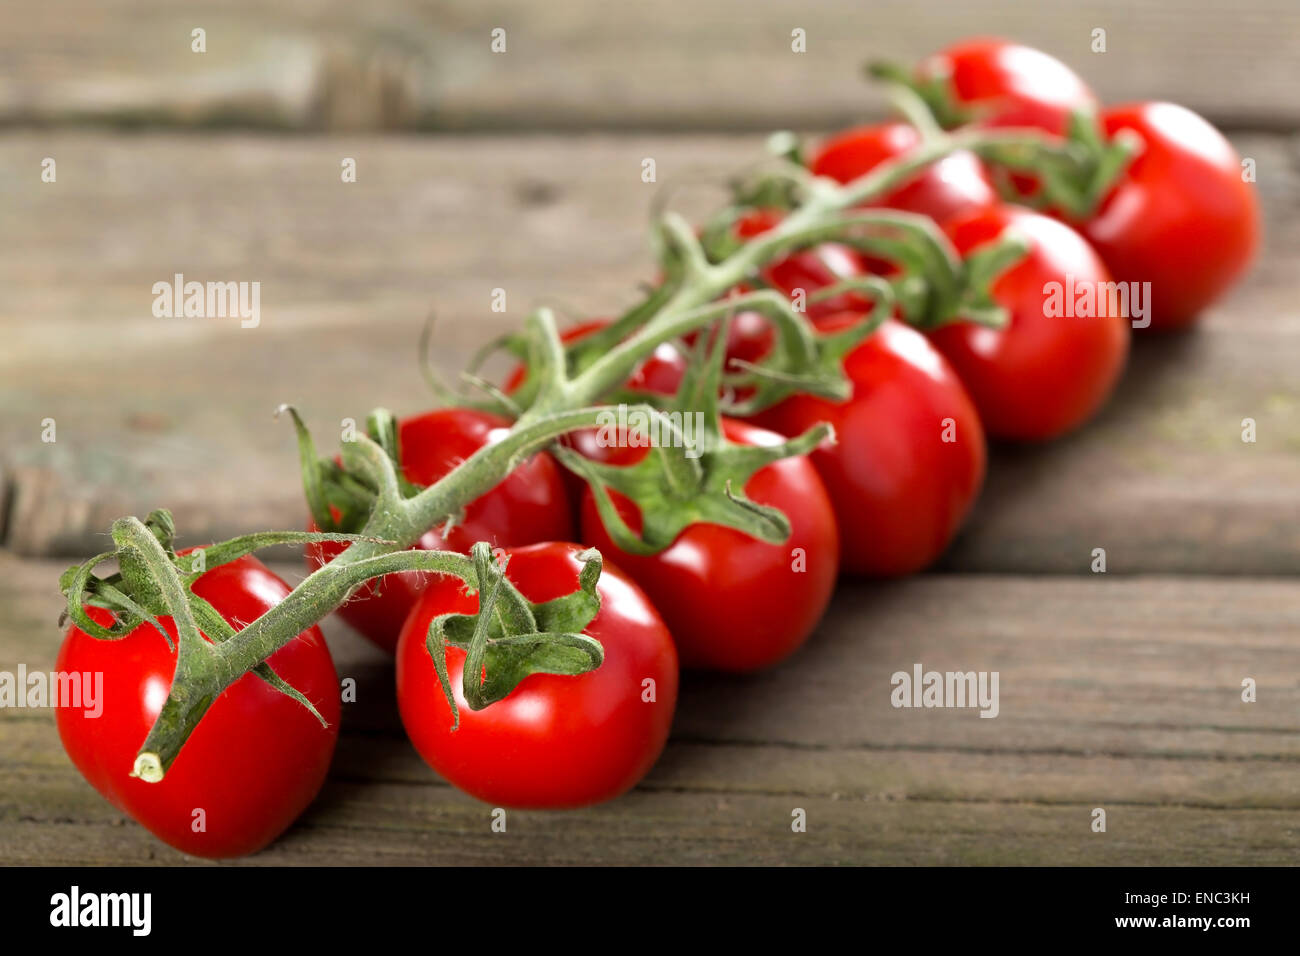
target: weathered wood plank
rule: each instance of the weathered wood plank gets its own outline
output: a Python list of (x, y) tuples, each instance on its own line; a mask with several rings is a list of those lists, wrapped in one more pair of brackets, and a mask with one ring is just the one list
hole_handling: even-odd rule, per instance
[[(488, 829), (488, 809), (444, 784), (422, 764), (402, 735), (393, 702), (391, 662), (336, 621), (325, 627), (341, 674), (357, 679), (358, 700), (346, 709), (338, 757), (324, 794), (289, 836), (251, 863), (611, 862), (908, 863), (1300, 863), (1300, 654), (1293, 583), (1277, 580), (1141, 578), (1084, 579), (977, 576), (926, 576), (896, 584), (844, 588), (810, 646), (771, 674), (742, 679), (687, 675), (670, 748), (635, 793), (608, 805), (572, 814), (512, 813), (508, 836), (498, 841)], [(82, 782), (61, 753), (49, 711), (0, 712), (0, 862), (178, 862), (182, 859), (127, 822)], [(56, 562), (0, 559), (0, 669), (50, 667), (57, 647)], [(1001, 713), (993, 720), (965, 711), (896, 709), (889, 705), (890, 675), (917, 662), (937, 670), (998, 670)], [(809, 834), (789, 833), (790, 813), (799, 806), (809, 813)], [(1259, 680), (1258, 703), (1240, 702), (1243, 676)], [(1108, 833), (1090, 833), (1090, 812), (1107, 808)]]
[[(757, 137), (400, 138), (350, 137), (271, 141), (247, 136), (120, 136), (31, 131), (0, 137), (0, 185), (8, 252), (0, 261), (4, 346), (0, 354), (0, 436), (13, 485), (6, 543), (22, 553), (91, 554), (114, 517), (169, 505), (190, 542), (261, 528), (294, 526), (303, 515), (290, 427), (269, 414), (282, 401), (296, 401), (329, 448), (338, 422), (382, 403), (406, 413), (430, 402), (415, 365), (416, 332), (430, 306), (441, 315), (436, 360), (448, 373), (462, 367), (470, 350), (518, 323), (534, 303), (560, 301), (577, 316), (607, 314), (631, 302), (636, 283), (654, 275), (646, 253), (645, 220), (655, 187), (639, 182), (641, 156), (657, 157), (661, 181), (701, 172), (716, 179), (756, 155)], [(1270, 237), (1260, 266), (1192, 335), (1140, 342), (1121, 392), (1098, 421), (1075, 437), (1040, 448), (999, 450), (982, 504), (946, 564), (962, 570), (1082, 572), (1103, 546), (1112, 572), (1293, 573), (1300, 570), (1300, 426), (1294, 357), (1300, 352), (1296, 270), (1300, 194), (1291, 139), (1239, 137), (1242, 152), (1257, 157)], [(151, 287), (178, 272), (193, 278), (262, 282), (262, 325), (242, 330), (235, 320), (155, 319)], [(717, 194), (692, 188), (680, 197), (686, 212), (707, 209)], [(337, 177), (343, 155), (359, 159), (359, 182), (344, 186)], [(58, 183), (40, 183), (38, 162), (45, 154), (58, 157)], [(490, 312), (490, 295), (499, 286), (508, 292), (506, 314)], [(1245, 417), (1257, 419), (1258, 443), (1239, 441)], [(57, 421), (58, 442), (41, 442), (41, 421)]]
[[(1292, 811), (1262, 810), (1228, 812), (1184, 807), (1111, 807), (1106, 834), (1089, 831), (1091, 806), (888, 800), (867, 801), (757, 795), (661, 794), (640, 790), (603, 807), (562, 813), (510, 812), (505, 833), (492, 833), (489, 808), (455, 792), (405, 786), (330, 782), (316, 806), (279, 841), (260, 854), (236, 862), (247, 865), (865, 865), (1295, 865), (1300, 816)], [(103, 803), (103, 813), (91, 820), (46, 815), (0, 819), (0, 863), (7, 865), (126, 865), (202, 863), (167, 848)], [(806, 810), (809, 832), (795, 835), (789, 825), (794, 807)], [(57, 790), (40, 786), (40, 797), (57, 800)]]
[[(1253, 0), (1228, 6), (1206, 0), (1157, 0), (1141, 4), (1096, 0), (1068, 3), (1008, 4), (995, 0), (887, 0), (870, 4), (841, 0), (809, 4), (793, 0), (666, 0), (644, 5), (581, 0), (543, 6), (519, 0), (450, 0), (431, 5), (402, 0), (266, 4), (240, 0), (198, 10), (154, 0), (118, 0), (108, 5), (76, 1), (0, 10), (0, 123), (243, 124), (283, 128), (585, 129), (650, 127), (751, 129), (829, 126), (881, 113), (882, 99), (861, 82), (857, 65), (872, 56), (912, 61), (963, 35), (1003, 34), (1048, 50), (1080, 70), (1107, 100), (1175, 98), (1233, 127), (1292, 129), (1300, 115), (1292, 82), (1300, 67), (1300, 11), (1286, 0)], [(207, 53), (191, 53), (191, 30), (207, 30)], [(1107, 53), (1091, 53), (1093, 30), (1107, 30)], [(506, 53), (490, 51), (491, 30), (506, 30)], [(794, 29), (805, 30), (807, 54), (791, 52)]]

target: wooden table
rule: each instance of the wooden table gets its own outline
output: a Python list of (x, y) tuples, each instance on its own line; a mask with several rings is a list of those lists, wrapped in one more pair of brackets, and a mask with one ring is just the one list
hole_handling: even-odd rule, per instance
[[(415, 336), (429, 308), (440, 315), (435, 361), (448, 372), (538, 302), (560, 303), (575, 316), (607, 314), (631, 302), (636, 282), (652, 276), (644, 229), (655, 187), (639, 182), (642, 158), (655, 157), (661, 182), (717, 179), (755, 156), (768, 125), (824, 126), (850, 118), (851, 43), (813, 23), (836, 54), (776, 66), (784, 93), (762, 104), (770, 77), (735, 79), (788, 37), (790, 13), (765, 20), (777, 38), (748, 26), (689, 83), (679, 75), (688, 55), (657, 20), (634, 42), (596, 18), (599, 42), (582, 42), (518, 4), (458, 4), (457, 37), (508, 15), (518, 59), (497, 75), (471, 44), (400, 29), (402, 4), (383, 5), (359, 27), (341, 3), (311, 26), (292, 4), (268, 30), (250, 30), (262, 8), (232, 6), (201, 74), (183, 53), (149, 58), (130, 45), (188, 33), (190, 15), (134, 0), (116, 11), (141, 30), (92, 19), (76, 32), (35, 9), (21, 25), (0, 21), (0, 44), (20, 67), (0, 81), (0, 291), (0, 400), (6, 507), (0, 565), (0, 670), (51, 668), (59, 642), (57, 572), (97, 549), (113, 517), (169, 505), (187, 543), (303, 520), (291, 433), (270, 411), (293, 400), (329, 447), (336, 422), (382, 404), (407, 413), (430, 404), (416, 369)], [(1141, 36), (1151, 57), (1112, 54), (1101, 71), (1055, 19), (1025, 33), (1096, 76), (1100, 87), (1157, 96), (1164, 86), (1233, 129), (1239, 151), (1256, 159), (1269, 236), (1258, 268), (1189, 335), (1137, 342), (1124, 384), (1098, 421), (1046, 448), (997, 448), (978, 512), (936, 572), (896, 583), (845, 583), (811, 643), (783, 668), (750, 679), (687, 675), (669, 750), (632, 795), (585, 812), (510, 814), (507, 835), (491, 833), (489, 809), (442, 783), (415, 755), (396, 720), (390, 662), (337, 621), (325, 626), (341, 675), (357, 678), (332, 775), (316, 805), (253, 864), (558, 863), (1295, 863), (1300, 832), (1300, 314), (1297, 310), (1300, 189), (1293, 97), (1274, 72), (1297, 60), (1294, 6), (1258, 4), (1231, 43), (1212, 30), (1214, 7), (1115, 24), (1112, 43)], [(123, 818), (82, 781), (60, 749), (50, 711), (0, 710), (0, 863), (192, 863)], [(174, 274), (262, 282), (262, 326), (151, 317), (151, 284)], [(1002, 713), (989, 721), (968, 710), (894, 710), (888, 677), (917, 663), (936, 670), (998, 670)], [(1239, 111), (1205, 61), (1229, 70), (1250, 37), (1265, 50)], [(370, 55), (385, 63), (373, 88), (329, 78)], [(934, 32), (899, 28), (898, 56), (936, 47)], [(216, 52), (244, 35), (274, 69)], [(525, 51), (544, 41), (551, 66), (529, 84)], [(707, 209), (717, 195), (692, 185), (677, 205), (688, 213)], [(602, 91), (628, 57), (645, 80)], [(381, 82), (402, 50), (400, 96)], [(340, 183), (342, 158), (358, 160), (358, 183)], [(57, 158), (58, 183), (40, 182), (40, 161)], [(494, 287), (507, 288), (508, 313), (488, 310)], [(1177, 44), (1202, 54), (1202, 71), (1181, 62)], [(57, 420), (57, 443), (39, 441), (44, 418)], [(790, 832), (794, 809), (807, 810), (808, 833)], [(1097, 547), (1107, 549), (1107, 574), (1089, 571)], [(863, 4), (845, 4), (838, 15), (863, 24)], [(1258, 681), (1258, 702), (1240, 700), (1245, 677)], [(958, 18), (1002, 22), (976, 4)], [(1240, 440), (1245, 417), (1256, 419), (1258, 442)], [(1091, 832), (1096, 807), (1107, 810), (1107, 832)], [(834, 66), (849, 74), (808, 92)], [(58, 57), (36, 55), (58, 35)], [(129, 83), (122, 64), (143, 64)]]

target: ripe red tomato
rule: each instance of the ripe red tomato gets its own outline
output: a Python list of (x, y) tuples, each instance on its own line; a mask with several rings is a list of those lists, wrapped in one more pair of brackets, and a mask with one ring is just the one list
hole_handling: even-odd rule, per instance
[[(834, 446), (816, 449), (810, 457), (830, 495), (839, 527), (842, 568), (850, 573), (883, 576), (908, 574), (925, 568), (941, 554), (971, 509), (982, 483), (986, 464), (985, 438), (976, 410), (955, 372), (921, 333), (894, 320), (889, 320), (845, 358), (845, 371), (853, 386), (853, 396), (839, 404), (809, 395), (795, 395), (754, 417), (757, 423), (785, 435), (796, 435), (820, 421), (833, 424), (838, 440)], [(863, 318), (847, 313), (822, 322), (824, 331), (834, 331)]]
[[(549, 454), (539, 453), (519, 466), (496, 487), (471, 503), (445, 540), (438, 528), (428, 530), (414, 547), (429, 550), (447, 549), (465, 552), (477, 541), (484, 540), (498, 547), (571, 537), (572, 529), (571, 512), (559, 466)], [(477, 451), (497, 441), (511, 425), (507, 420), (481, 411), (457, 408), (443, 408), (402, 420), (399, 424), (399, 445), (406, 480), (425, 487), (436, 482)], [(339, 609), (339, 615), (366, 637), (390, 652), (394, 651), (401, 627), (421, 591), (435, 575), (422, 572), (401, 572), (367, 584)], [(306, 546), (308, 566), (314, 569), (345, 550), (345, 544), (325, 542)]]
[[(941, 223), (951, 218), (983, 209), (996, 203), (998, 197), (978, 158), (969, 152), (958, 152), (927, 167), (900, 188), (868, 204), (923, 214)], [(912, 125), (895, 122), (858, 127), (841, 132), (824, 143), (810, 165), (813, 174), (829, 177), (841, 183), (848, 183), (862, 176), (880, 164), (910, 151), (920, 144), (920, 135)]]
[[(596, 670), (577, 676), (530, 674), (505, 698), (478, 711), (469, 710), (461, 691), (465, 652), (452, 646), (447, 649), (447, 667), (459, 711), (460, 728), (452, 732), (453, 718), (426, 647), (427, 629), (435, 615), (477, 612), (478, 596), (468, 594), (460, 581), (444, 577), (431, 583), (402, 630), (395, 669), (401, 719), (417, 751), (432, 768), (460, 789), (492, 805), (520, 808), (558, 808), (584, 806), (610, 799), (630, 789), (648, 772), (666, 744), (677, 696), (679, 667), (671, 636), (649, 600), (621, 571), (606, 562), (597, 586), (602, 606), (584, 632), (603, 644), (605, 658)], [(546, 543), (508, 550), (507, 577), (535, 604), (573, 593), (578, 587), (580, 545)]]
[[(1009, 325), (997, 330), (964, 321), (937, 328), (929, 337), (956, 370), (975, 403), (988, 435), (1012, 440), (1042, 440), (1058, 436), (1087, 421), (1108, 398), (1118, 380), (1127, 355), (1130, 334), (1127, 313), (1107, 294), (1110, 276), (1100, 259), (1083, 238), (1063, 223), (1024, 209), (1003, 205), (949, 223), (945, 229), (962, 255), (997, 239), (1008, 228), (1013, 228), (1031, 244), (1027, 256), (996, 279), (991, 289), (994, 300), (1009, 311)], [(1095, 306), (1079, 301), (1078, 295), (1086, 290)]]
[(918, 78), (924, 81), (947, 76), (949, 90), (955, 103), (978, 112), (977, 125), (1004, 127), (1035, 127), (1062, 137), (1067, 131), (1071, 114), (1076, 110), (1096, 107), (1095, 96), (1079, 76), (1061, 61), (1039, 50), (998, 39), (976, 38), (958, 42), (927, 58), (918, 68)]
[[(272, 689), (254, 674), (246, 674), (225, 690), (210, 707), (160, 783), (148, 783), (131, 775), (135, 757), (160, 711), (171, 686), (177, 655), (151, 625), (145, 622), (118, 641), (99, 640), (72, 626), (57, 656), (57, 672), (104, 675), (100, 715), (87, 717), (83, 707), (58, 707), (55, 717), (63, 746), (78, 770), (104, 797), (165, 842), (187, 854), (214, 858), (240, 856), (262, 849), (286, 829), (314, 799), (326, 776), (339, 733), (340, 687), (330, 653), (317, 627), (310, 628), (268, 658), (273, 670), (307, 697), (328, 722), (327, 728), (298, 703)], [(246, 557), (210, 570), (193, 585), (193, 592), (208, 601), (237, 630), (284, 599), (291, 589), (256, 558)], [(100, 624), (111, 624), (112, 613), (92, 606), (87, 612)], [(171, 617), (158, 618), (175, 642), (176, 630)]]
[(1121, 130), (1132, 130), (1145, 144), (1096, 211), (1080, 228), (1120, 282), (1150, 282), (1150, 328), (1163, 330), (1189, 325), (1203, 308), (1220, 296), (1244, 271), (1256, 253), (1259, 239), (1260, 219), (1254, 187), (1243, 180), (1241, 161), (1233, 147), (1214, 127), (1192, 111), (1170, 103), (1149, 102), (1110, 108), (1101, 116), (1106, 135), (1113, 136)]
[[(652, 556), (628, 554), (617, 547), (604, 529), (590, 489), (585, 493), (580, 512), (583, 539), (617, 562), (641, 586), (660, 609), (676, 643), (684, 667), (746, 673), (768, 667), (790, 655), (807, 640), (822, 617), (832, 593), (839, 566), (839, 543), (832, 504), (813, 466), (804, 458), (795, 456), (769, 464), (753, 474), (743, 489), (750, 500), (782, 510), (791, 522), (791, 537), (781, 545), (768, 544), (733, 528), (701, 523), (686, 528), (668, 548)], [(780, 442), (780, 436), (740, 421), (724, 420), (724, 435), (737, 444), (768, 445)], [(611, 493), (621, 513), (633, 530), (640, 530), (640, 515), (633, 503), (616, 492)], [(625, 449), (618, 463), (630, 464), (647, 455), (647, 449)]]

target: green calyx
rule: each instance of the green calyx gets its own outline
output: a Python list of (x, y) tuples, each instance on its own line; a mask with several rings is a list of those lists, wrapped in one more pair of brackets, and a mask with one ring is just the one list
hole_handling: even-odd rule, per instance
[[(1142, 146), (1140, 139), (1126, 130), (1107, 141), (1094, 109), (1084, 108), (1073, 112), (1064, 138), (1049, 136), (1039, 130), (1001, 129), (1002, 137), (992, 136), (985, 142), (972, 142), (971, 149), (990, 165), (997, 187), (1004, 198), (1040, 209), (1058, 211), (1079, 222), (1092, 214)], [(935, 59), (916, 75), (891, 62), (873, 62), (865, 68), (868, 75), (889, 85), (895, 107), (926, 137), (974, 125), (997, 108), (995, 103), (987, 106), (959, 104), (953, 92), (950, 73), (941, 59)], [(1037, 185), (1031, 194), (1014, 182), (1011, 173), (1031, 174)], [(1017, 135), (1022, 134), (1015, 143), (1004, 137)]]
[(808, 296), (808, 304), (814, 304), (852, 291), (875, 299), (871, 313), (848, 327), (832, 332), (813, 333), (811, 352), (791, 349), (788, 338), (777, 335), (771, 353), (757, 364), (735, 359), (730, 362), (730, 372), (722, 378), (725, 399), (722, 408), (729, 415), (746, 418), (795, 394), (810, 394), (838, 402), (850, 398), (851, 386), (844, 374), (844, 361), (849, 352), (868, 338), (893, 311), (895, 296), (893, 285), (880, 277), (869, 276), (845, 281)]
[(967, 125), (980, 117), (978, 112), (958, 102), (952, 92), (951, 74), (942, 60), (935, 60), (930, 62), (925, 70), (914, 73), (897, 64), (887, 61), (873, 61), (865, 66), (864, 71), (868, 77), (907, 90), (923, 103), (933, 118), (933, 122), (942, 129), (951, 130)]
[(387, 484), (393, 484), (399, 497), (404, 500), (416, 496), (422, 487), (404, 479), (402, 474), (398, 424), (392, 413), (386, 409), (376, 409), (367, 417), (366, 435), (387, 459), (391, 467), (376, 468), (369, 449), (362, 451), (356, 442), (344, 442), (341, 453), (342, 462), (318, 457), (310, 432), (293, 406), (281, 405), (276, 414), (287, 412), (291, 417), (298, 442), (299, 462), (305, 496), (314, 524), (323, 531), (356, 532), (362, 530), (368, 521), (381, 490)]
[[(854, 249), (868, 257), (887, 262), (894, 268), (889, 277), (871, 275), (849, 278), (806, 295), (806, 305), (814, 305), (852, 292), (874, 301), (872, 317), (877, 325), (895, 305), (903, 320), (925, 331), (959, 319), (1000, 328), (1008, 317), (992, 300), (989, 285), (1029, 250), (1022, 237), (1009, 233), (992, 246), (982, 248), (963, 261), (945, 234), (928, 217), (884, 208), (845, 211), (793, 236), (782, 248), (790, 253), (804, 252), (815, 256), (821, 243), (834, 242)], [(798, 390), (834, 399), (846, 397), (834, 390), (839, 376), (833, 360), (843, 356), (818, 349), (815, 367), (807, 365), (808, 352), (795, 353), (779, 347), (759, 370), (749, 367), (766, 385), (756, 397), (733, 410), (737, 415), (759, 410)], [(710, 258), (732, 256), (744, 243), (724, 221), (707, 231), (703, 244)], [(752, 273), (746, 280), (749, 285), (764, 286), (762, 276)], [(744, 377), (731, 376), (725, 383), (735, 387), (746, 383)]]
[[(989, 163), (1000, 192), (1005, 198), (1044, 211), (1060, 212), (1072, 221), (1082, 221), (1091, 216), (1142, 147), (1141, 139), (1130, 131), (1122, 131), (1109, 140), (1105, 138), (1095, 111), (1081, 108), (1072, 115), (1065, 138), (1011, 142), (990, 138), (987, 142), (974, 144), (971, 150)], [(1036, 182), (1036, 189), (1029, 193), (1013, 182), (1011, 173), (1029, 174)]]
[(576, 592), (536, 605), (523, 597), (505, 575), (505, 563), (498, 563), (487, 543), (479, 542), (472, 548), (473, 583), (480, 600), (477, 614), (443, 614), (431, 620), (425, 643), (453, 716), (453, 731), (459, 727), (459, 711), (448, 673), (445, 650), (450, 646), (465, 650), (461, 693), (471, 710), (479, 710), (507, 696), (528, 676), (539, 673), (576, 676), (599, 668), (604, 656), (600, 643), (583, 633), (601, 608), (597, 585), (603, 563), (599, 552), (590, 549), (577, 555), (583, 562)]
[[(555, 452), (563, 464), (587, 482), (604, 526), (619, 548), (632, 554), (651, 555), (671, 545), (685, 528), (698, 523), (734, 528), (762, 541), (779, 545), (790, 537), (789, 521), (781, 510), (750, 501), (742, 490), (757, 470), (782, 458), (803, 455), (835, 436), (829, 425), (819, 425), (795, 438), (773, 446), (740, 445), (728, 441), (723, 433), (719, 398), (728, 322), (724, 321), (707, 347), (703, 336), (690, 354), (687, 370), (677, 395), (664, 410), (646, 406), (641, 413), (607, 421), (596, 434), (598, 443), (650, 448), (645, 457), (630, 466), (597, 462), (560, 446)], [(639, 514), (639, 530), (634, 530), (616, 503), (612, 491), (633, 503)]]

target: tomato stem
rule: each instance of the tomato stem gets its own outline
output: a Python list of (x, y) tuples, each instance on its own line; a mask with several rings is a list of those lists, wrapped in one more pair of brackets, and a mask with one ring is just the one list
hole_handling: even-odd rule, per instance
[[(278, 604), (238, 631), (212, 643), (201, 636), (189, 587), (199, 574), (181, 574), (170, 546), (171, 528), (123, 517), (112, 528), (116, 551), (69, 571), (62, 580), (73, 621), (98, 637), (121, 637), (120, 629), (95, 626), (82, 607), (90, 598), (110, 602), (137, 623), (170, 615), (179, 635), (177, 664), (169, 696), (135, 759), (134, 775), (151, 783), (161, 780), (212, 701), (238, 678), (261, 667), (272, 654), (323, 618), (368, 580), (404, 570), (452, 574), (477, 587), (490, 571), (483, 555), (410, 549), (428, 529), (455, 518), (524, 461), (571, 431), (597, 426), (611, 409), (599, 406), (656, 347), (716, 323), (743, 309), (766, 315), (776, 330), (777, 349), (766, 375), (766, 397), (803, 390), (841, 398), (848, 388), (839, 361), (845, 350), (877, 326), (894, 302), (896, 289), (882, 280), (862, 284), (877, 300), (872, 318), (849, 335), (821, 336), (783, 294), (769, 289), (723, 299), (775, 258), (802, 247), (840, 238), (905, 255), (925, 281), (926, 297), (917, 293), (918, 272), (899, 282), (897, 297), (946, 315), (974, 300), (965, 266), (935, 223), (921, 216), (887, 210), (858, 208), (897, 189), (926, 167), (963, 149), (1007, 164), (1084, 171), (1091, 170), (1077, 145), (1028, 130), (964, 130), (948, 134), (935, 126), (917, 147), (843, 186), (787, 167), (783, 182), (802, 202), (773, 227), (712, 263), (690, 225), (671, 209), (659, 216), (655, 236), (663, 257), (666, 280), (639, 305), (570, 356), (561, 343), (552, 311), (542, 308), (529, 315), (522, 340), (530, 371), (524, 388), (509, 398), (487, 391), (494, 409), (523, 409), (505, 436), (470, 456), (438, 482), (417, 492), (404, 482), (394, 463), (395, 432), (390, 415), (373, 419), (377, 442), (364, 434), (342, 446), (342, 470), (349, 482), (332, 488), (339, 501), (370, 508), (359, 535), (320, 535), (349, 543), (347, 549), (309, 575)], [(755, 508), (736, 493), (744, 469), (735, 463), (703, 475), (716, 502), (697, 500), (695, 506), (704, 517), (726, 514), (764, 538), (782, 537), (784, 516)], [(296, 411), (286, 406), (298, 432), (308, 502), (320, 528), (332, 527), (331, 501), (308, 434)], [(573, 655), (565, 667), (580, 668), (600, 657), (580, 634), (556, 634)], [(782, 447), (753, 455), (803, 454), (829, 436), (826, 429), (813, 429)], [(121, 586), (93, 576), (92, 567), (115, 555), (121, 565)], [(249, 547), (289, 540), (284, 534), (246, 540)], [(495, 583), (492, 600), (514, 601), (507, 586)], [(239, 551), (228, 542), (206, 549), (218, 557)], [(474, 631), (475, 654), (483, 653), (485, 629)], [(518, 674), (533, 666), (519, 660), (513, 665)], [(648, 405), (637, 408), (650, 416), (662, 414)], [(444, 398), (463, 401), (446, 389)]]

